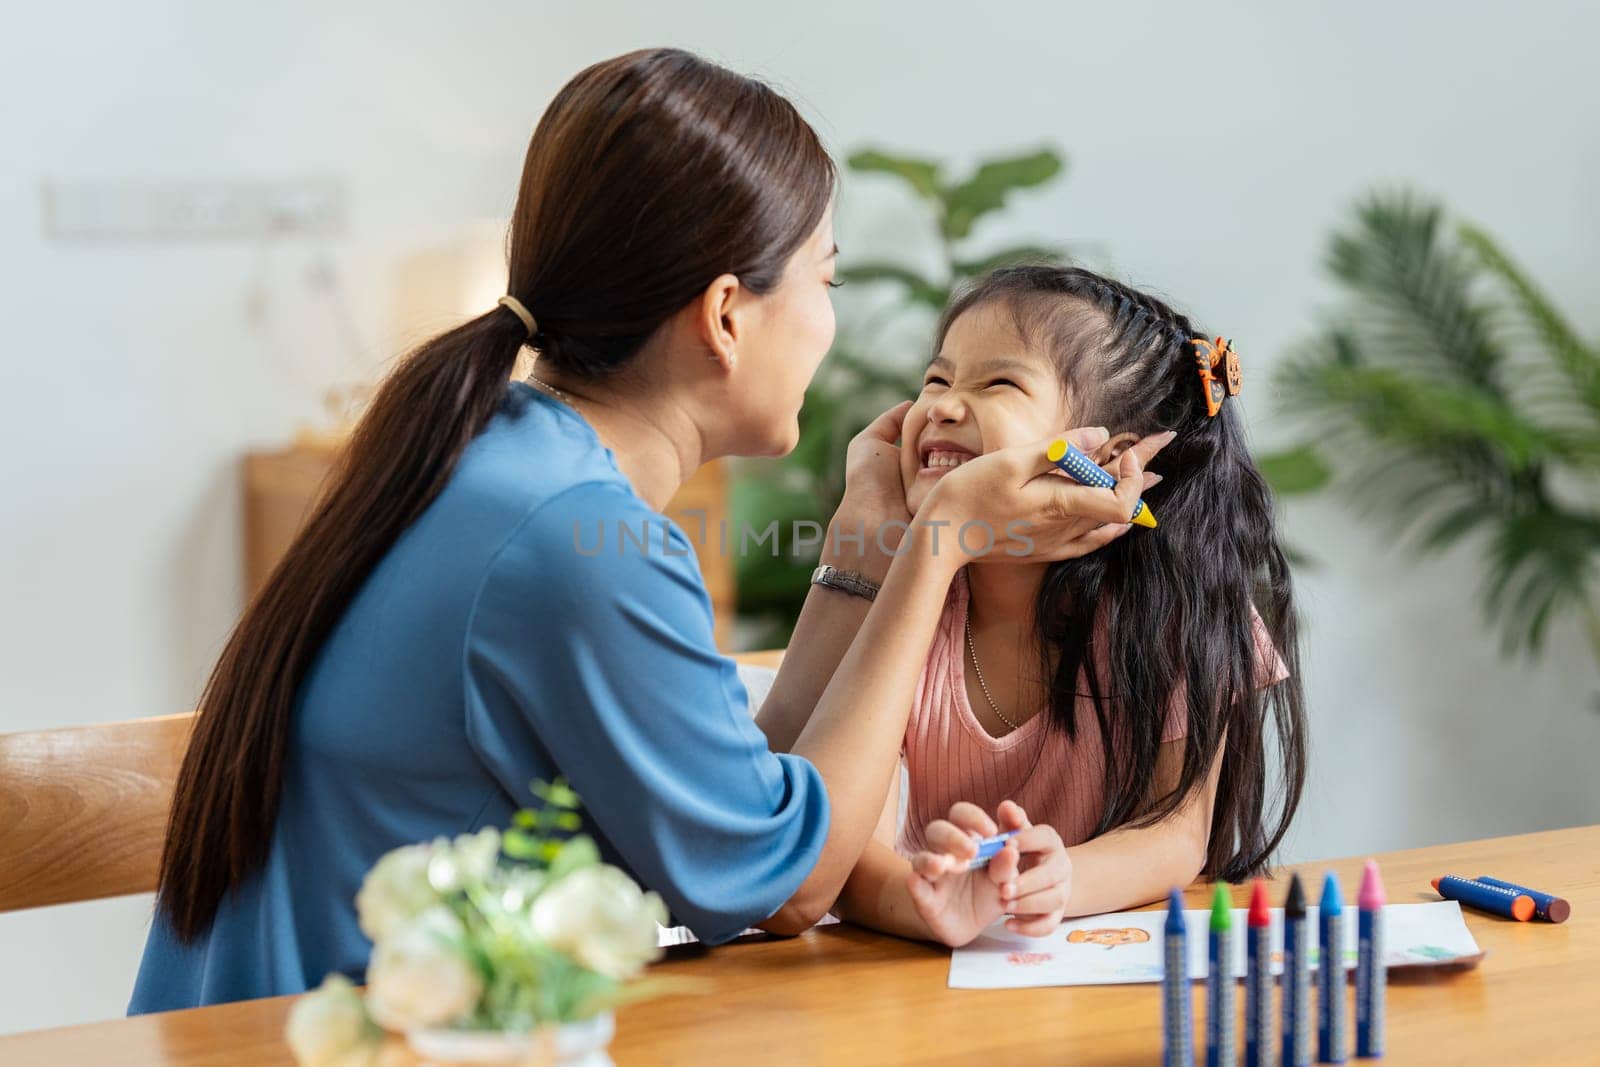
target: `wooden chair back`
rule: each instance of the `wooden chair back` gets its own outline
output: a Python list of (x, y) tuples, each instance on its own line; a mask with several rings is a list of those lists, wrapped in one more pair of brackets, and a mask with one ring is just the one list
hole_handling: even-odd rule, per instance
[(121, 722), (0, 735), (0, 912), (149, 891), (155, 886), (170, 801), (192, 721), (192, 713)]
[[(187, 713), (129, 721), (0, 735), (0, 912), (152, 891), (156, 888), (161, 849), (173, 791), (194, 715)], [(741, 663), (775, 668), (783, 657), (781, 650), (735, 655)]]

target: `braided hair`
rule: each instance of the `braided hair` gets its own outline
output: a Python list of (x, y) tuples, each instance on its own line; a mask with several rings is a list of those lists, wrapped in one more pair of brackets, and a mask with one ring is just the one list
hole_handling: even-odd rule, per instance
[[(1305, 723), (1291, 576), (1276, 531), (1272, 495), (1249, 453), (1235, 403), (1208, 416), (1193, 343), (1201, 336), (1187, 317), (1146, 293), (1079, 267), (1024, 265), (997, 269), (958, 294), (939, 322), (937, 346), (960, 314), (994, 303), (1008, 310), (1020, 338), (1054, 359), (1076, 423), (1142, 436), (1172, 429), (1178, 435), (1148, 465), (1165, 480), (1144, 494), (1161, 526), (1117, 540), (1087, 557), (1050, 564), (1036, 602), (1036, 625), (1049, 693), (1050, 727), (1078, 739), (1080, 696), (1087, 696), (1097, 718), (1106, 770), (1103, 813), (1095, 835), (1126, 825), (1145, 826), (1169, 817), (1202, 787), (1219, 752), (1223, 754), (1203, 874), (1236, 882), (1263, 868), (1284, 834), (1301, 797), (1306, 764)], [(1180, 779), (1174, 791), (1152, 801), (1149, 795), (1167, 713), (1180, 706), (1187, 725)], [(1262, 688), (1258, 679), (1268, 670), (1254, 632), (1257, 612), (1288, 673), (1287, 680)], [(1268, 747), (1276, 757), (1269, 776)]]

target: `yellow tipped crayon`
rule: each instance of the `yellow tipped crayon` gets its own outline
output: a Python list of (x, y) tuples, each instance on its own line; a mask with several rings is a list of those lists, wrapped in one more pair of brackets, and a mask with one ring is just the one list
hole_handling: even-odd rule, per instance
[[(1076, 482), (1086, 486), (1102, 488), (1114, 488), (1117, 480), (1104, 471), (1087, 455), (1064, 439), (1058, 439), (1050, 444), (1047, 450), (1047, 458)], [(1129, 520), (1132, 524), (1148, 528), (1156, 528), (1157, 521), (1151, 510), (1141, 498), (1136, 504)]]

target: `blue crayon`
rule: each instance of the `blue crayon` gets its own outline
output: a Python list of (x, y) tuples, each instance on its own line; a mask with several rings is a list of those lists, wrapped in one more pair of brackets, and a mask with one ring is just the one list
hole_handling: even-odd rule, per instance
[(1307, 1067), (1310, 1063), (1310, 946), (1302, 884), (1297, 873), (1292, 878), (1284, 909), (1284, 936), (1282, 998), (1282, 1046), (1281, 1063), (1286, 1067)]
[(1481, 883), (1491, 886), (1510, 890), (1528, 897), (1534, 902), (1536, 918), (1555, 923), (1563, 923), (1570, 917), (1571, 909), (1570, 903), (1564, 899), (1553, 895), (1534, 890), (1518, 884), (1480, 875), (1476, 880)]
[(1432, 885), (1441, 896), (1481, 911), (1522, 922), (1531, 919), (1536, 913), (1536, 904), (1531, 896), (1519, 890), (1454, 876), (1433, 879)]
[(1375, 860), (1367, 860), (1359, 897), (1358, 956), (1356, 976), (1356, 1051), (1359, 1058), (1381, 1058), (1384, 1052), (1386, 981), (1383, 929), (1384, 890)]
[(1326, 876), (1319, 906), (1318, 1031), (1318, 1063), (1346, 1063), (1347, 1053), (1345, 995), (1345, 975), (1343, 957), (1343, 912), (1341, 892), (1336, 876), (1330, 871)]
[[(1079, 484), (1096, 488), (1114, 488), (1117, 484), (1115, 478), (1108, 474), (1083, 452), (1063, 439), (1057, 439), (1047, 449), (1047, 459)], [(1158, 524), (1152, 512), (1142, 499), (1136, 502), (1129, 523), (1148, 528), (1154, 528)]]
[(1206, 1067), (1237, 1067), (1235, 1003), (1235, 980), (1232, 970), (1232, 914), (1230, 897), (1226, 884), (1218, 882), (1215, 890), (1210, 922), (1207, 985), (1208, 998)]
[(1266, 1067), (1273, 1062), (1273, 1056), (1271, 994), (1273, 983), (1271, 971), (1271, 920), (1264, 881), (1257, 879), (1254, 884), (1247, 919), (1247, 968), (1245, 984), (1245, 1067)]
[(974, 870), (986, 867), (989, 862), (1004, 849), (1005, 845), (1021, 831), (1013, 830), (979, 840), (977, 854), (968, 864), (968, 870)]
[(1164, 1043), (1163, 1067), (1192, 1067), (1193, 1060), (1190, 986), (1187, 967), (1187, 933), (1181, 893), (1176, 887), (1169, 894), (1169, 909), (1164, 928), (1164, 967), (1162, 983)]

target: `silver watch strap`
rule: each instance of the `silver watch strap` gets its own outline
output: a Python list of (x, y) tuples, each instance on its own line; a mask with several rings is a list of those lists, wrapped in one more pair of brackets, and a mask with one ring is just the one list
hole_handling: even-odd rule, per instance
[(811, 584), (831, 587), (873, 602), (880, 588), (879, 584), (855, 572), (843, 571), (826, 564), (817, 566), (811, 577)]

